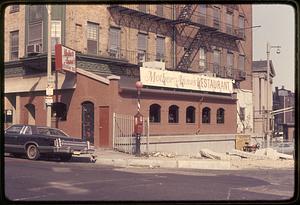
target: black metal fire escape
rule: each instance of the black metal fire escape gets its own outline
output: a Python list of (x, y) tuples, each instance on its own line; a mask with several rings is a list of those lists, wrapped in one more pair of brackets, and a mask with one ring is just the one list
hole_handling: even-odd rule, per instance
[(194, 12), (197, 7), (197, 5), (188, 4), (183, 7), (179, 16), (176, 22), (179, 26), (178, 33), (176, 34), (181, 35), (186, 26), (191, 25), (196, 26), (195, 29), (197, 29), (197, 32), (190, 42), (190, 43), (187, 41), (184, 43), (188, 45), (186, 46), (185, 47), (184, 52), (180, 60), (177, 65), (176, 70), (185, 71), (187, 71), (194, 59), (198, 52), (200, 48), (199, 46), (198, 46), (201, 40), (204, 40), (203, 43), (205, 43), (206, 47), (208, 46), (206, 41), (204, 39), (204, 36), (202, 32), (201, 24), (196, 24), (191, 21), (192, 16)]

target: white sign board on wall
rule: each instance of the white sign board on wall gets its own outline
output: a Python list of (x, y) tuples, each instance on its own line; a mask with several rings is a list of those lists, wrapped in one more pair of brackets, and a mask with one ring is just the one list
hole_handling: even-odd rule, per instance
[(205, 75), (194, 74), (184, 73), (176, 71), (161, 70), (141, 67), (140, 70), (140, 79), (143, 85), (162, 87), (174, 88), (191, 90), (200, 91), (214, 92), (223, 93), (228, 93), (233, 94), (233, 79), (226, 79), (214, 77), (205, 76)]
[(56, 70), (63, 70), (71, 72), (76, 73), (76, 54), (75, 50), (73, 50), (64, 46), (63, 46), (60, 44), (56, 44), (55, 47), (55, 60)]

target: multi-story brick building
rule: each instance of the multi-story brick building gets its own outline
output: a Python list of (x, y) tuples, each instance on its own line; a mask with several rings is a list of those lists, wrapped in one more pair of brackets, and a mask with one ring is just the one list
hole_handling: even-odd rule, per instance
[[(52, 107), (52, 125), (64, 130), (72, 135), (89, 139), (97, 146), (112, 146), (112, 125), (113, 113), (134, 115), (136, 111), (136, 95), (135, 82), (140, 79), (142, 62), (148, 62), (148, 72), (160, 69), (151, 68), (151, 65), (158, 65), (163, 72), (174, 72), (174, 76), (181, 76), (177, 79), (191, 79), (190, 74), (194, 76), (206, 76), (211, 88), (225, 82), (229, 82), (229, 92), (220, 89), (199, 89), (198, 81), (181, 81), (174, 87), (167, 85), (162, 86), (145, 84), (141, 96), (141, 113), (150, 119), (150, 135), (195, 134), (230, 134), (252, 131), (252, 40), (252, 6), (232, 4), (222, 5), (189, 4), (185, 5), (147, 4), (133, 5), (102, 5), (52, 5), (51, 37), (53, 52), (55, 43), (60, 43), (76, 51), (76, 61), (77, 73), (55, 72), (54, 63), (54, 52), (52, 56), (54, 83), (54, 103)], [(5, 8), (5, 109), (12, 113), (11, 123), (21, 123), (46, 124), (45, 98), (47, 61), (47, 9), (45, 5), (16, 5)], [(187, 82), (198, 86), (194, 89), (188, 89)], [(155, 61), (164, 62), (156, 64)]]
[(274, 131), (275, 137), (280, 136), (281, 133), (285, 141), (286, 140), (290, 140), (288, 141), (294, 140), (294, 130), (295, 116), (294, 118), (295, 113), (294, 109), (295, 105), (295, 94), (289, 90), (285, 89), (283, 85), (282, 88), (278, 89), (278, 87), (275, 87), (275, 92), (273, 92), (273, 109), (274, 111), (278, 110), (285, 109), (293, 108), (293, 110), (286, 110), (286, 112), (277, 113), (274, 117)]

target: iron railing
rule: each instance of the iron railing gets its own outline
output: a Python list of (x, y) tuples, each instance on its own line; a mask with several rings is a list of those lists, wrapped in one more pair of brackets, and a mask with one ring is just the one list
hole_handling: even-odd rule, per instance
[[(125, 115), (121, 114), (113, 113), (113, 149), (130, 154), (134, 154), (136, 149), (136, 144), (134, 132), (134, 116), (130, 115)], [(141, 152), (144, 153), (149, 154), (149, 118), (144, 118), (143, 128), (143, 132), (141, 136)]]

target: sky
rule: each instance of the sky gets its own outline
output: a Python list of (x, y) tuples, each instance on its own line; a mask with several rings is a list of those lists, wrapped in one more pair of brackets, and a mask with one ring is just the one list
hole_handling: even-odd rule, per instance
[(284, 4), (270, 4), (266, 5), (262, 4), (254, 4), (252, 8), (253, 8), (253, 26), (259, 25), (262, 27), (253, 29), (253, 60), (266, 60), (267, 58), (266, 50), (267, 42), (274, 46), (281, 46), (280, 54), (276, 54), (276, 48), (271, 49), (270, 55), (270, 59), (272, 60), (276, 75), (273, 80), (273, 90), (275, 90), (275, 86), (280, 88), (283, 87), (294, 92), (295, 85), (295, 19), (295, 15), (294, 8), (288, 5)]

